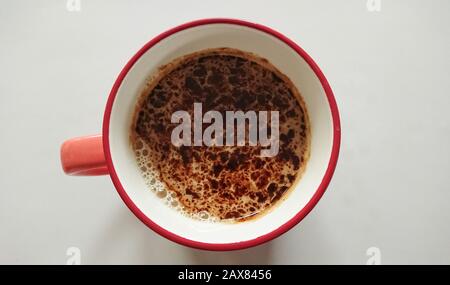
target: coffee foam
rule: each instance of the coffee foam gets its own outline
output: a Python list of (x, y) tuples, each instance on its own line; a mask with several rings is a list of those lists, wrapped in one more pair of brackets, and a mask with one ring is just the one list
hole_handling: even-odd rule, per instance
[(183, 206), (179, 201), (175, 193), (171, 192), (163, 182), (159, 179), (159, 171), (153, 166), (151, 161), (148, 156), (151, 150), (145, 141), (140, 138), (136, 138), (133, 146), (136, 157), (137, 163), (141, 172), (146, 185), (164, 204), (183, 215), (193, 219), (211, 222), (216, 222), (220, 220), (206, 212), (192, 213), (187, 212)]
[[(138, 163), (148, 188), (168, 206), (191, 218), (212, 222), (223, 221), (243, 221), (264, 212), (284, 197), (304, 170), (309, 154), (310, 131), (307, 113), (300, 95), (289, 79), (278, 71), (265, 60), (240, 51), (229, 49), (216, 49), (202, 52), (179, 59), (161, 69), (160, 75), (150, 81), (138, 105), (132, 129), (131, 139)], [(280, 152), (276, 158), (257, 158), (262, 146), (252, 147), (247, 146), (241, 147), (230, 146), (220, 147), (174, 147), (170, 141), (170, 134), (173, 127), (170, 123), (171, 114), (178, 110), (186, 110), (192, 113), (192, 104), (197, 101), (202, 102), (207, 107), (202, 111), (214, 110), (221, 111), (238, 109), (247, 110), (255, 109), (280, 111)]]

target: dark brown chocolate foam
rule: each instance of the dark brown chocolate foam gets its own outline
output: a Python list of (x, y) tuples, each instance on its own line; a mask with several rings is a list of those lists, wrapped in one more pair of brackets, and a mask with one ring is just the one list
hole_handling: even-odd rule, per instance
[[(150, 186), (155, 185), (155, 179), (162, 182), (158, 192), (159, 197), (168, 197), (172, 206), (181, 208), (184, 213), (194, 217), (241, 221), (265, 211), (285, 196), (288, 191), (302, 173), (309, 156), (310, 132), (309, 121), (304, 104), (298, 91), (289, 79), (267, 61), (252, 54), (229, 48), (220, 48), (195, 53), (176, 60), (160, 69), (160, 73), (150, 81), (137, 106), (131, 131), (131, 142), (141, 169)], [(271, 157), (260, 157), (261, 146), (213, 146), (174, 146), (171, 142), (171, 133), (176, 124), (171, 124), (171, 116), (175, 111), (184, 110), (190, 113), (193, 122), (193, 111), (194, 103), (203, 103), (203, 114), (210, 110), (220, 111), (225, 116), (225, 111), (279, 111), (280, 143), (278, 155)], [(204, 129), (210, 124), (202, 124)]]

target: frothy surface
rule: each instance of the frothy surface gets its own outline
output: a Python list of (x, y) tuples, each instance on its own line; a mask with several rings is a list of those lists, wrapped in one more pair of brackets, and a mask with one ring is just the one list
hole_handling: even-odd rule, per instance
[[(302, 173), (309, 156), (310, 129), (307, 113), (299, 93), (288, 78), (275, 69), (267, 60), (233, 49), (224, 48), (203, 51), (183, 57), (161, 68), (159, 75), (152, 79), (138, 104), (131, 132), (131, 141), (140, 167), (150, 189), (154, 190), (159, 197), (166, 199), (166, 203), (190, 216), (201, 219), (242, 221), (268, 209), (284, 196)], [(176, 147), (171, 142), (171, 133), (176, 124), (171, 124), (171, 115), (176, 111), (185, 110), (193, 117), (193, 103), (203, 103), (203, 114), (210, 110), (219, 111), (225, 119), (225, 111), (279, 111), (279, 121), (280, 143), (278, 155), (271, 157), (260, 157), (261, 146), (184, 146)], [(204, 129), (210, 124), (202, 124)]]

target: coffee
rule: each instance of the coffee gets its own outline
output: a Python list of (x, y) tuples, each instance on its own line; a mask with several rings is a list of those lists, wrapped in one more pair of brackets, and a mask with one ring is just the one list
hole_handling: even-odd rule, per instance
[[(285, 197), (304, 171), (310, 153), (310, 126), (306, 108), (298, 90), (290, 80), (265, 59), (249, 53), (229, 48), (218, 48), (205, 50), (179, 58), (160, 68), (158, 74), (151, 78), (137, 103), (130, 134), (131, 143), (144, 178), (151, 189), (171, 206), (194, 218), (214, 220), (243, 221), (265, 212)], [(245, 117), (243, 130), (249, 139), (252, 127), (257, 123), (258, 134), (257, 139), (263, 138), (262, 133), (269, 137), (271, 144), (264, 145), (262, 139), (251, 142), (230, 144), (225, 138), (238, 142), (239, 131), (232, 132), (224, 126), (222, 133), (216, 130), (213, 143), (205, 144), (198, 140), (199, 128), (201, 138), (205, 138), (209, 126), (217, 121), (210, 120), (205, 124), (205, 118), (210, 110), (225, 118), (233, 112), (256, 115)], [(186, 126), (192, 126), (194, 131), (185, 129), (184, 143), (174, 142), (174, 131), (181, 126), (173, 119), (181, 110), (190, 117)], [(269, 148), (274, 155), (260, 155)], [(199, 122), (196, 114), (200, 107), (202, 117)], [(265, 113), (268, 124), (261, 123)], [(217, 125), (230, 121), (225, 119)]]

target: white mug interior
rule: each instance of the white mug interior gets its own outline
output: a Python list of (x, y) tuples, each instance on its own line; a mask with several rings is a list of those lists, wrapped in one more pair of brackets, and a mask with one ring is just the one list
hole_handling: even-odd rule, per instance
[[(270, 34), (253, 28), (234, 24), (216, 23), (192, 27), (182, 30), (163, 39), (144, 53), (134, 64), (124, 78), (116, 94), (111, 111), (109, 125), (109, 137), (110, 153), (116, 174), (126, 193), (140, 211), (156, 224), (168, 231), (183, 238), (198, 242), (214, 244), (234, 243), (251, 240), (267, 234), (280, 227), (299, 213), (312, 198), (324, 178), (332, 154), (333, 138), (333, 123), (331, 109), (324, 89), (318, 77), (308, 63), (294, 50), (284, 42)], [(168, 206), (147, 187), (136, 162), (134, 153), (129, 142), (130, 126), (136, 101), (149, 75), (154, 74), (159, 67), (181, 56), (204, 49), (219, 47), (230, 47), (253, 53), (267, 59), (292, 80), (300, 92), (306, 104), (311, 125), (311, 154), (302, 178), (295, 186), (285, 200), (277, 204), (273, 210), (255, 219), (238, 223), (213, 223), (195, 220), (181, 214)]]

